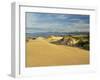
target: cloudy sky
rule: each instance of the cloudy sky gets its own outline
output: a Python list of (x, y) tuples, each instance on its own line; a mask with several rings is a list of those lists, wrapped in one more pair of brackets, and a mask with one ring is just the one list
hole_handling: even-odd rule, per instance
[(89, 16), (87, 15), (83, 15), (67, 14), (60, 14), (44, 13), (33, 13), (27, 12), (26, 15), (26, 33), (43, 32), (89, 32)]

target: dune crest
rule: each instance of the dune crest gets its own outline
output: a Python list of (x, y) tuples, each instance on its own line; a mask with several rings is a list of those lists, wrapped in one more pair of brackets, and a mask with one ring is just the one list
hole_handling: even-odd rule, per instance
[(68, 65), (83, 64), (89, 64), (89, 51), (73, 47), (66, 46), (62, 45), (57, 45), (49, 43), (47, 40), (41, 37), (38, 37), (37, 39), (30, 41), (26, 44), (26, 67), (42, 66), (49, 66), (64, 65)]
[(38, 38), (35, 39), (37, 40), (42, 40), (46, 39), (42, 37), (38, 37)]

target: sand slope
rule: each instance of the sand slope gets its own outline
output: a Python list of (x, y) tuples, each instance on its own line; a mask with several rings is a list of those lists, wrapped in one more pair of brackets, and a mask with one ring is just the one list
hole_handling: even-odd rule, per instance
[(89, 62), (89, 52), (85, 50), (73, 47), (64, 46), (62, 45), (58, 45), (52, 44), (48, 42), (44, 39), (39, 39), (35, 40), (32, 40), (26, 43), (26, 67), (42, 66), (50, 66), (63, 65), (67, 65), (72, 64), (70, 65), (79, 64), (88, 64)]

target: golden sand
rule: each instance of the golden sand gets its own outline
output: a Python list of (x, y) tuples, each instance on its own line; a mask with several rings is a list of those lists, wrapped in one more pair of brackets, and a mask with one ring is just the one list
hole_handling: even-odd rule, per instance
[(57, 45), (49, 43), (47, 40), (43, 39), (38, 39), (34, 40), (30, 40), (30, 41), (26, 43), (26, 67), (42, 66), (50, 66), (65, 65), (70, 65), (85, 64), (89, 64), (89, 51), (81, 49), (75, 47), (71, 47), (62, 45)]

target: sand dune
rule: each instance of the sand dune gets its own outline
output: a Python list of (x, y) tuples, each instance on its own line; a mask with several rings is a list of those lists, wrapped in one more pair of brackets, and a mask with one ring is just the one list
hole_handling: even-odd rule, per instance
[(26, 67), (42, 66), (50, 66), (63, 65), (67, 65), (82, 64), (89, 64), (89, 51), (73, 47), (66, 46), (62, 45), (57, 45), (49, 43), (48, 41), (42, 38), (38, 38), (40, 39), (32, 40), (26, 43)]
[(50, 36), (50, 38), (49, 36), (47, 40), (49, 41), (49, 42), (61, 40), (63, 37), (55, 36)]

